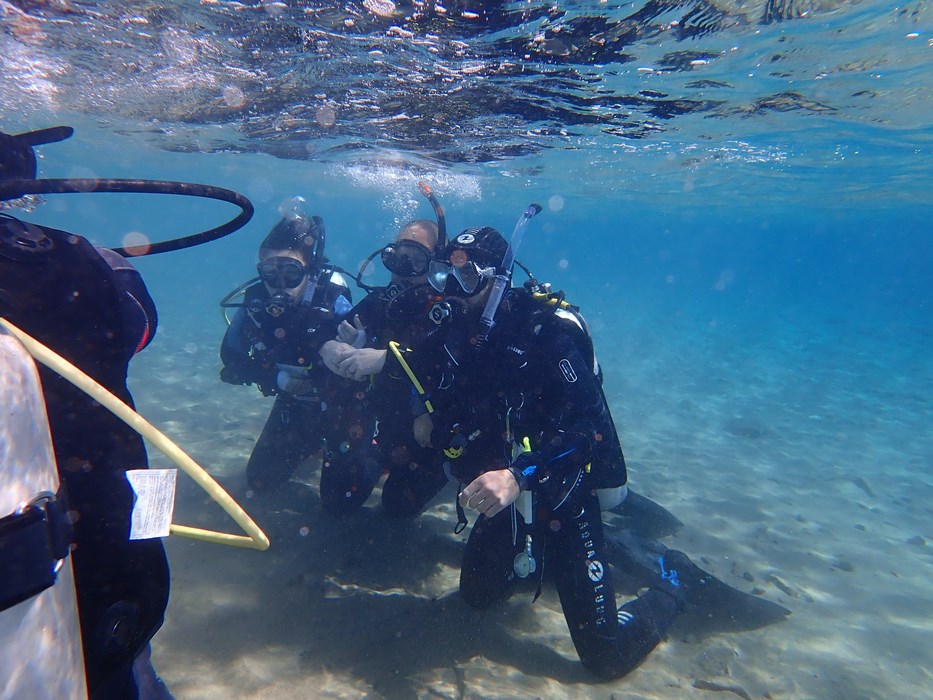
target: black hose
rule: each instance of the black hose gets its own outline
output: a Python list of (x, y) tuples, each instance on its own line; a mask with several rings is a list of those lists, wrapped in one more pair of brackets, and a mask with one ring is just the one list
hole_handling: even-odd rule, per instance
[(124, 257), (138, 257), (175, 251), (220, 239), (242, 228), (253, 216), (254, 208), (249, 199), (234, 191), (204, 184), (157, 180), (127, 179), (69, 179), (17, 179), (0, 182), (0, 201), (14, 199), (26, 194), (55, 194), (101, 192), (159, 194), (199, 197), (227, 202), (240, 207), (240, 213), (222, 225), (191, 235), (145, 245), (112, 249)]
[(429, 200), (435, 212), (438, 228), (438, 240), (436, 248), (438, 258), (442, 257), (443, 253), (448, 241), (446, 226), (446, 220), (444, 208), (439, 202), (428, 184), (424, 182), (419, 182), (418, 186), (423, 195)]

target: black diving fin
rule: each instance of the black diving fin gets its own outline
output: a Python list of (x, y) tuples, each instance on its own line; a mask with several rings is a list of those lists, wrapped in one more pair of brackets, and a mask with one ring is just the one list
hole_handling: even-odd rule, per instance
[(613, 524), (628, 532), (632, 532), (642, 537), (652, 539), (658, 539), (675, 534), (683, 527), (683, 522), (661, 505), (629, 488), (625, 499), (618, 505), (604, 512), (614, 514), (619, 517), (613, 519)]
[(658, 541), (611, 527), (605, 527), (605, 538), (609, 559), (619, 573), (619, 588), (633, 593), (642, 588), (664, 588), (662, 582), (678, 575), (685, 583), (683, 596), (687, 605), (677, 625), (686, 624), (698, 633), (751, 630), (783, 621), (792, 612), (785, 607), (756, 595), (736, 589), (699, 568), (682, 553), (670, 550)]

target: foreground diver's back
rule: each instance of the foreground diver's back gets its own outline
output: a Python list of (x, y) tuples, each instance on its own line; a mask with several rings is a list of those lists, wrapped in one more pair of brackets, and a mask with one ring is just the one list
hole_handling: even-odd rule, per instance
[[(59, 475), (77, 518), (75, 524), (74, 568), (90, 697), (134, 697), (131, 663), (161, 625), (169, 588), (168, 568), (161, 540), (128, 540), (133, 496), (124, 471), (148, 466), (143, 440), (111, 413), (51, 370), (39, 367)], [(133, 401), (126, 386), (127, 367), (132, 356), (152, 339), (156, 322), (154, 305), (137, 273), (123, 259), (108, 251), (98, 251), (85, 239), (63, 231), (28, 224), (4, 215), (0, 221), (0, 312), (13, 323), (72, 362), (131, 406)]]

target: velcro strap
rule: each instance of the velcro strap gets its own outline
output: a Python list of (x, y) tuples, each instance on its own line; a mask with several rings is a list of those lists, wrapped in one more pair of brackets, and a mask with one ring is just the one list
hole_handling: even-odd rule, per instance
[(45, 492), (19, 508), (15, 512), (0, 519), (0, 611), (5, 610), (41, 592), (54, 584), (61, 562), (68, 554), (73, 535), (73, 528), (68, 518), (67, 509), (64, 498)]

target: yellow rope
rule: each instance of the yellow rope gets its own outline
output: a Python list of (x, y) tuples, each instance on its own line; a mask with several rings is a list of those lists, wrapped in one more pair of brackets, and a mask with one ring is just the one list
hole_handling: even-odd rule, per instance
[(50, 368), (109, 410), (146, 439), (193, 479), (249, 536), (231, 534), (172, 524), (170, 532), (177, 535), (215, 543), (266, 551), (270, 545), (269, 539), (233, 498), (199, 465), (175, 443), (104, 387), (59, 355), (5, 319), (0, 318), (0, 325), (18, 339), (35, 359)]

